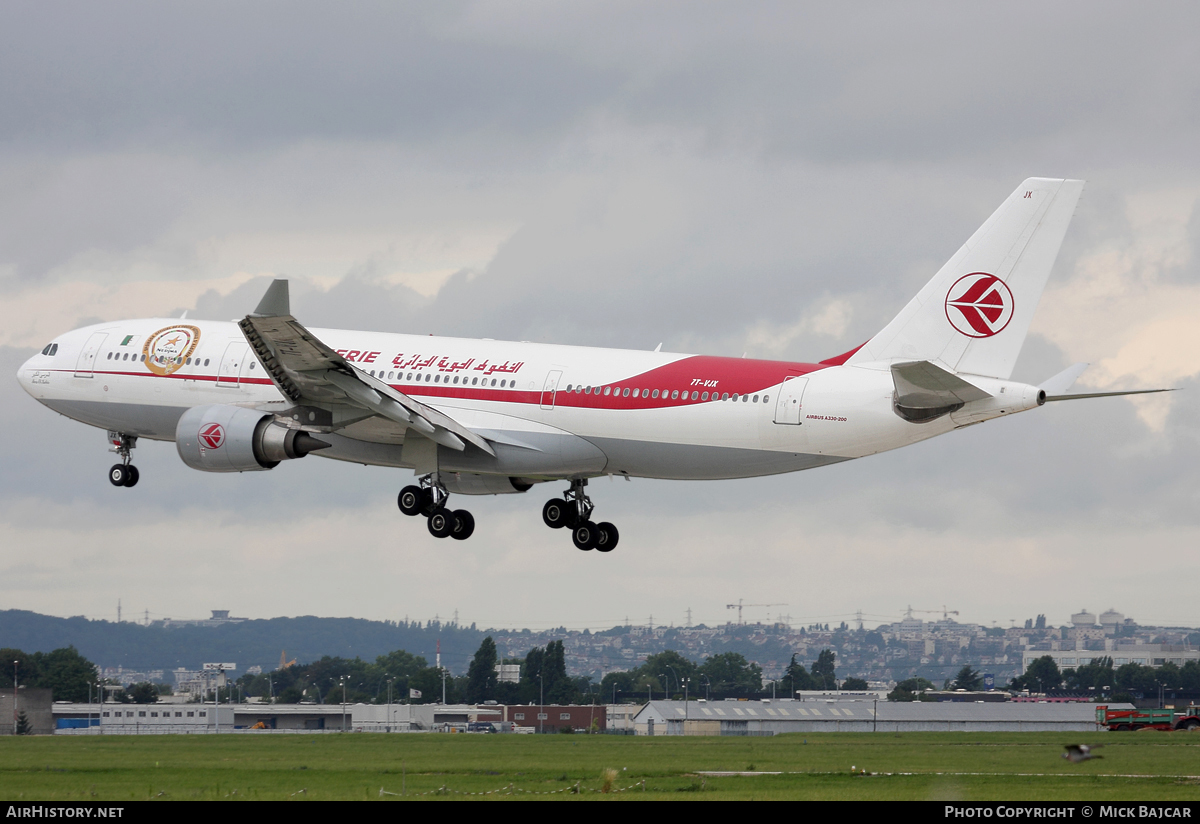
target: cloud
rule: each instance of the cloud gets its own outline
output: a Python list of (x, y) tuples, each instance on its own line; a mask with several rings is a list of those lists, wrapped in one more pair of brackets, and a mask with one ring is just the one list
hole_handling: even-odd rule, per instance
[[(1189, 622), (1187, 601), (1111, 582), (1134, 544), (1174, 570), (1190, 570), (1200, 507), (1200, 421), (1194, 404), (1200, 180), (1194, 8), (1095, 4), (871, 7), (631, 3), (445, 3), (428, 6), (208, 5), (193, 8), (127, 3), (5, 7), (0, 20), (0, 366), (10, 437), (0, 475), (0, 540), (37, 552), (0, 554), (9, 604), (51, 612), (107, 614), (120, 590), (128, 608), (202, 614), (219, 605), (243, 614), (450, 615), (495, 624), (619, 623), (624, 617), (720, 621), (736, 599), (787, 603), (796, 617), (957, 604), (963, 620), (994, 620), (1112, 605), (1138, 617)], [(1035, 383), (1076, 361), (1090, 361), (1083, 388), (1186, 387), (1167, 399), (1067, 402), (819, 472), (727, 483), (593, 482), (600, 516), (619, 525), (623, 542), (613, 555), (581, 554), (539, 523), (539, 507), (560, 485), (469, 503), (481, 526), (465, 546), (436, 543), (393, 507), (408, 474), (311, 458), (231, 478), (187, 470), (170, 444), (139, 443), (142, 484), (130, 491), (108, 486), (105, 434), (49, 413), (10, 380), (19, 364), (58, 333), (94, 319), (166, 314), (229, 320), (254, 307), (271, 277), (290, 277), (294, 312), (307, 325), (633, 348), (816, 361), (862, 343), (890, 320), (1021, 179), (1037, 173), (1090, 180), (1016, 373)]]

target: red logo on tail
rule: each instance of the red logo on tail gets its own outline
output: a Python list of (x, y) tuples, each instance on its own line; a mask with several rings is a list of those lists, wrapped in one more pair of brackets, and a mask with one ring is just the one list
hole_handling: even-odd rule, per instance
[(199, 438), (203, 446), (213, 450), (219, 448), (223, 445), (225, 438), (225, 434), (223, 428), (220, 424), (213, 423), (202, 426), (199, 432)]
[(968, 337), (977, 338), (991, 337), (1004, 329), (1011, 319), (1014, 309), (1013, 295), (1005, 283), (996, 276), (985, 273), (973, 273), (961, 277), (948, 291), (945, 305), (946, 317), (955, 329)]

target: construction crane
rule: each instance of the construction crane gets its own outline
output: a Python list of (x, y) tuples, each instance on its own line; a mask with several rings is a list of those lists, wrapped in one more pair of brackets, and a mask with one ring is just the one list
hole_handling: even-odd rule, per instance
[(281, 650), (281, 656), (278, 668), (280, 671), (296, 664), (296, 658), (289, 661), (286, 658), (285, 650)]
[(735, 604), (728, 604), (727, 609), (738, 609), (738, 625), (745, 625), (742, 616), (742, 611), (744, 607), (764, 607), (785, 606), (789, 605), (785, 603), (779, 604), (743, 604), (742, 598)]
[[(905, 616), (905, 620), (913, 621), (913, 612), (935, 614), (939, 612), (939, 610), (915, 610), (909, 605)], [(949, 611), (944, 604), (940, 612), (941, 612), (944, 620), (948, 620), (948, 616), (952, 614), (956, 616), (959, 615), (959, 611)]]

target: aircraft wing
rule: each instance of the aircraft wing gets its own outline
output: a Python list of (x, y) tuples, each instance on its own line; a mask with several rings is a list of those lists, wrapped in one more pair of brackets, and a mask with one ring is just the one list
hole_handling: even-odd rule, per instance
[(287, 280), (277, 279), (270, 286), (255, 311), (239, 322), (239, 326), (257, 357), (278, 389), (296, 404), (320, 406), (347, 405), (366, 412), (356, 419), (377, 415), (400, 424), (439, 444), (461, 451), (468, 442), (494, 457), (495, 453), (486, 440), (445, 414), (404, 394), (357, 368), (311, 333), (290, 314)]

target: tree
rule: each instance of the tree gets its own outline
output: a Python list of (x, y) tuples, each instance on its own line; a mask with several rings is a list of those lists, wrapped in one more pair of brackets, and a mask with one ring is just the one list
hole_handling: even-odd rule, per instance
[(1067, 689), (1080, 692), (1091, 690), (1098, 692), (1111, 687), (1115, 684), (1115, 675), (1112, 658), (1107, 656), (1091, 660), (1088, 664), (1072, 669), (1065, 669), (1062, 674)]
[(522, 702), (569, 703), (577, 698), (576, 691), (565, 670), (565, 656), (562, 641), (551, 641), (545, 648), (533, 647), (527, 654), (522, 667), (519, 691)]
[(1036, 692), (1044, 692), (1056, 689), (1061, 685), (1063, 679), (1057, 665), (1052, 656), (1047, 655), (1034, 660), (1027, 668), (1024, 674), (1013, 679), (1009, 687), (1016, 689), (1024, 689)]
[(793, 653), (789, 664), (784, 673), (783, 680), (787, 681), (793, 697), (796, 691), (816, 689), (816, 685), (810, 673), (805, 667), (797, 662), (795, 653)]
[(565, 653), (562, 640), (551, 642), (547, 645), (544, 662), (545, 694), (547, 702), (559, 704), (574, 703), (578, 697), (577, 691), (572, 681), (567, 675), (565, 665)]
[(678, 693), (681, 698), (684, 692), (681, 679), (691, 679), (692, 685), (689, 691), (689, 697), (696, 695), (703, 686), (697, 674), (699, 669), (695, 663), (673, 650), (667, 650), (649, 656), (640, 669), (648, 676), (658, 676), (667, 690), (672, 694)]
[(495, 670), (498, 656), (496, 646), (492, 637), (488, 636), (483, 641), (474, 656), (468, 670), (465, 694), (466, 701), (476, 703), (496, 698), (497, 676)]
[(602, 701), (606, 703), (611, 701), (615, 703), (628, 696), (637, 696), (634, 688), (635, 678), (633, 673), (613, 671), (606, 674), (602, 679), (599, 690)]
[(888, 694), (888, 701), (910, 701), (923, 700), (923, 692), (934, 688), (934, 684), (926, 679), (915, 677), (899, 682), (894, 690)]
[(714, 656), (710, 656), (698, 670), (698, 675), (707, 676), (711, 684), (711, 693), (718, 698), (762, 692), (762, 675), (760, 666), (748, 662), (743, 655), (733, 652), (727, 652)]
[(1180, 672), (1182, 689), (1190, 690), (1200, 690), (1200, 663), (1195, 660), (1189, 660), (1181, 668)]
[(981, 674), (977, 671), (973, 670), (969, 665), (965, 665), (958, 673), (953, 683), (953, 688), (956, 689), (970, 691), (976, 691), (981, 689), (983, 685), (983, 680)]
[(835, 653), (829, 648), (822, 650), (812, 667), (812, 675), (817, 689), (836, 689), (837, 683), (835, 669)]
[(18, 677), (21, 684), (33, 687), (50, 689), (54, 700), (87, 702), (89, 695), (89, 683), (94, 683), (97, 675), (95, 664), (82, 656), (72, 645), (45, 654), (38, 652), (30, 654), (13, 648), (0, 649), (0, 688), (12, 686), (13, 662), (17, 661)]
[(131, 686), (126, 690), (126, 694), (131, 702), (139, 704), (157, 703), (159, 694), (154, 684), (147, 682), (141, 682)]
[(864, 691), (869, 689), (869, 685), (867, 681), (861, 678), (853, 677), (848, 677), (842, 682), (841, 689), (849, 691)]

